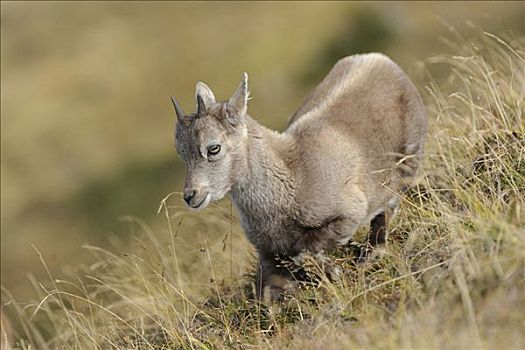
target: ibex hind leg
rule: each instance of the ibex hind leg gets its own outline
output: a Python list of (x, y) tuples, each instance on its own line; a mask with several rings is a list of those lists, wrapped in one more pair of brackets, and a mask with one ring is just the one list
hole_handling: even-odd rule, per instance
[(368, 236), (368, 240), (365, 246), (361, 250), (358, 259), (358, 263), (363, 263), (368, 260), (374, 251), (386, 244), (388, 232), (388, 224), (397, 213), (398, 203), (397, 197), (389, 201), (382, 212), (373, 217), (370, 223), (370, 230)]

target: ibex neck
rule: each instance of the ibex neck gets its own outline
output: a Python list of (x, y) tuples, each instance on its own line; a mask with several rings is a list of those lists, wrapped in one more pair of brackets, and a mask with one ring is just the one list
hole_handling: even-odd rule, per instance
[(294, 152), (294, 143), (290, 136), (273, 131), (259, 124), (251, 118), (247, 116), (247, 154), (244, 174), (240, 173), (232, 189), (232, 198), (240, 210), (258, 207), (260, 211), (272, 206), (277, 207), (281, 205), (286, 206), (293, 200), (295, 187), (294, 171), (291, 166)]

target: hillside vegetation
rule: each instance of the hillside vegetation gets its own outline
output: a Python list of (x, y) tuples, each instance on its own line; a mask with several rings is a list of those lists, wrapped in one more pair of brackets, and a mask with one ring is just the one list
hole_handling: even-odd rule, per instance
[[(257, 348), (280, 349), (417, 348), (525, 348), (525, 122), (525, 38), (500, 38), (484, 32), (480, 37), (467, 42), (459, 36), (451, 41), (453, 55), (434, 56), (426, 61), (427, 65), (439, 64), (446, 67), (449, 77), (438, 84), (428, 75), (423, 95), (429, 112), (430, 124), (425, 160), (416, 183), (403, 198), (399, 214), (392, 224), (387, 248), (378, 256), (364, 265), (355, 265), (352, 252), (340, 250), (331, 254), (330, 263), (339, 266), (343, 272), (337, 281), (329, 280), (314, 262), (306, 267), (315, 278), (283, 303), (269, 307), (252, 301), (253, 250), (238, 238), (242, 235), (230, 208), (215, 206), (195, 218), (193, 242), (202, 241), (201, 252), (190, 260), (184, 240), (177, 234), (189, 216), (198, 215), (181, 210), (179, 195), (167, 196), (158, 211), (166, 217), (168, 233), (162, 236), (153, 234), (146, 225), (136, 218), (126, 218), (135, 232), (133, 249), (128, 252), (89, 246), (93, 263), (70, 271), (68, 280), (56, 280), (50, 270), (48, 282), (33, 281), (40, 298), (33, 303), (20, 305), (12, 299), (24, 331), (16, 347), (23, 349), (170, 349)], [(357, 235), (363, 240), (365, 229)]]
[[(47, 276), (32, 245), (39, 249), (56, 278), (63, 279), (69, 267), (91, 262), (90, 253), (80, 247), (84, 244), (109, 247), (108, 240), (116, 241), (112, 250), (128, 251), (135, 227), (118, 219), (123, 216), (135, 216), (146, 222), (159, 240), (168, 235), (163, 215), (155, 215), (158, 202), (172, 191), (181, 191), (186, 171), (173, 148), (174, 115), (169, 96), (174, 94), (188, 113), (194, 108), (195, 81), (202, 80), (211, 86), (219, 99), (229, 98), (244, 71), (249, 72), (252, 97), (249, 106), (250, 114), (264, 125), (281, 131), (304, 97), (340, 57), (361, 52), (383, 52), (404, 68), (422, 90), (428, 81), (419, 75), (420, 62), (435, 53), (453, 52), (438, 39), (454, 27), (470, 38), (477, 30), (473, 23), (492, 33), (515, 32), (514, 37), (525, 35), (525, 4), (517, 2), (479, 2), (474, 6), (469, 2), (174, 2), (164, 1), (142, 2), (40, 2), (0, 1), (1, 57), (1, 206), (1, 284), (22, 301), (34, 295), (27, 274), (40, 281)], [(181, 270), (195, 259), (193, 251), (207, 238), (212, 246), (228, 232), (230, 224), (210, 232), (210, 221), (187, 215), (178, 232)], [(425, 66), (440, 85), (447, 73), (446, 64), (434, 64)], [(229, 217), (229, 202), (225, 200), (217, 204), (226, 211)], [(169, 205), (183, 206), (176, 195)], [(246, 242), (242, 235), (237, 235), (239, 243)], [(239, 274), (234, 265), (233, 275)]]

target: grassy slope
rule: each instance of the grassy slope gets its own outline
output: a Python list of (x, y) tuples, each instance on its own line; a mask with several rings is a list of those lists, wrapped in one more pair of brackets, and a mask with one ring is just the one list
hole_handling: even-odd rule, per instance
[[(435, 51), (442, 52), (435, 40), (445, 29), (439, 20), (458, 26), (467, 19), (494, 33), (514, 27), (522, 33), (523, 3), (477, 3), (473, 11), (471, 3), (354, 3), (290, 2), (286, 3), (130, 2), (43, 3), (1, 2), (1, 66), (2, 70), (1, 137), (1, 260), (2, 284), (21, 300), (33, 296), (33, 291), (25, 275), (30, 273), (40, 280), (46, 276), (30, 244), (38, 246), (51, 269), (61, 278), (60, 269), (88, 261), (90, 257), (80, 248), (81, 244), (106, 245), (106, 237), (115, 235), (125, 241), (129, 236), (128, 226), (117, 221), (121, 215), (135, 215), (146, 221), (159, 237), (166, 237), (163, 219), (155, 215), (155, 207), (166, 193), (181, 189), (184, 179), (184, 170), (172, 147), (173, 112), (167, 96), (175, 94), (186, 110), (192, 108), (195, 81), (202, 79), (211, 85), (218, 98), (226, 98), (237, 84), (241, 71), (248, 71), (254, 99), (250, 101), (250, 113), (268, 127), (281, 129), (307, 92), (340, 56), (359, 51), (381, 51), (389, 55), (410, 73), (415, 62)], [(190, 241), (195, 230), (189, 219), (180, 229), (180, 236)], [(432, 65), (433, 76), (440, 80), (442, 70)]]
[[(50, 280), (46, 285), (36, 285), (41, 295), (40, 302), (18, 311), (27, 330), (26, 341), (19, 344), (21, 348), (206, 348), (300, 348), (304, 349), (364, 347), (380, 348), (521, 348), (525, 347), (525, 294), (525, 205), (524, 105), (525, 55), (523, 38), (505, 42), (484, 34), (479, 40), (461, 43), (453, 57), (436, 57), (430, 61), (446, 64), (450, 71), (449, 79), (439, 86), (431, 83), (424, 93), (431, 120), (426, 159), (417, 184), (402, 201), (400, 214), (393, 224), (389, 245), (382, 256), (364, 266), (355, 266), (345, 252), (335, 252), (331, 263), (340, 265), (344, 272), (337, 282), (328, 281), (315, 265), (310, 269), (319, 276), (317, 282), (308, 284), (284, 304), (267, 308), (250, 301), (250, 279), (237, 277), (252, 271), (244, 265), (253, 260), (249, 250), (237, 244), (240, 233), (231, 224), (231, 213), (216, 206), (195, 228), (195, 232), (226, 233), (223, 243), (203, 244), (201, 259), (195, 259), (189, 272), (181, 273), (178, 268), (186, 253), (177, 233), (184, 220), (183, 213), (173, 209), (169, 197), (161, 208), (168, 216), (169, 234), (160, 239), (140, 224), (133, 255), (123, 255), (92, 247), (96, 262), (72, 273), (69, 281)], [(208, 284), (193, 284), (203, 276), (210, 280)]]

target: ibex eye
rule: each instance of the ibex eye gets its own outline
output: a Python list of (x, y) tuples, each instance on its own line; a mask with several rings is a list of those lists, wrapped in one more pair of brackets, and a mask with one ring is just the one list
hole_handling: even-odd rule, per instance
[(213, 145), (208, 148), (208, 156), (212, 156), (216, 155), (220, 152), (221, 148), (220, 145)]

